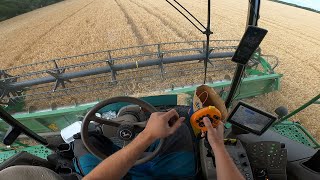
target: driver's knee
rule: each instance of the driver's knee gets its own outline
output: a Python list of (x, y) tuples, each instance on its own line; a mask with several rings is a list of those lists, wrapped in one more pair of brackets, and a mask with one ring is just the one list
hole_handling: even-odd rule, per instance
[(159, 154), (160, 155), (169, 154), (169, 153), (185, 151), (189, 152), (193, 152), (193, 144), (191, 134), (189, 129), (187, 125), (183, 123), (176, 131), (176, 132), (166, 138), (162, 148)]

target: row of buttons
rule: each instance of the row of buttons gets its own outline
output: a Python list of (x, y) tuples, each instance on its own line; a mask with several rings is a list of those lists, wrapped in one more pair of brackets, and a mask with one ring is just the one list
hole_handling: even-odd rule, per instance
[[(238, 155), (240, 158), (239, 160), (235, 158), (233, 158), (234, 162), (242, 174), (247, 180), (251, 180), (251, 176), (249, 172), (251, 171), (249, 164), (246, 159), (243, 158), (246, 158), (247, 157), (245, 153), (238, 153)], [(243, 161), (242, 163), (240, 162)], [(244, 159), (244, 161), (242, 160)]]
[(251, 144), (249, 144), (247, 148), (247, 152), (250, 158), (251, 165), (253, 169), (253, 170), (260, 169), (265, 169), (269, 172), (268, 173), (272, 174), (275, 172), (280, 172), (285, 174), (286, 168), (287, 159), (286, 158), (286, 150), (281, 148), (283, 146), (278, 142), (273, 142), (269, 141), (267, 142), (262, 142)]
[(215, 121), (221, 119), (216, 115), (214, 115), (212, 119), (208, 113), (207, 115), (203, 116), (196, 120), (196, 123), (198, 123), (200, 127), (204, 127), (205, 126), (203, 122), (203, 118), (206, 117), (210, 120), (211, 124), (212, 123)]
[(242, 145), (243, 144), (239, 141), (237, 141), (236, 144), (234, 144), (226, 146), (229, 153), (238, 169), (239, 169), (241, 173), (245, 178), (247, 180), (253, 180), (253, 176), (252, 171), (250, 165), (249, 159), (248, 159), (246, 151)]

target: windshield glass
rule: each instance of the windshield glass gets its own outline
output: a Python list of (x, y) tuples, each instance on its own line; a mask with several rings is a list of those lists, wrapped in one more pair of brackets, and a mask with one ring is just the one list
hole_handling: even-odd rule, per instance
[[(0, 16), (0, 50), (1, 104), (7, 111), (36, 132), (58, 132), (65, 126), (82, 119), (87, 109), (100, 100), (116, 96), (148, 96), (175, 93), (185, 93), (192, 95), (194, 91), (184, 88), (196, 87), (204, 82), (204, 74), (203, 53), (205, 52), (206, 36), (198, 30), (184, 17), (164, 0), (156, 2), (152, 0), (134, 1), (115, 0), (111, 1), (64, 0), (53, 0), (46, 4), (38, 4), (31, 9), (25, 6), (22, 12), (30, 12), (14, 17), (14, 8)], [(271, 113), (279, 106), (285, 106), (292, 111), (319, 93), (320, 81), (320, 61), (316, 60), (319, 55), (320, 36), (317, 25), (320, 20), (320, 13), (271, 1), (263, 1), (261, 5), (258, 26), (269, 31), (256, 54), (249, 62), (238, 91), (234, 95), (234, 104), (241, 99)], [(248, 1), (244, 0), (211, 1), (211, 38), (210, 45), (212, 57), (208, 67), (206, 83), (217, 90), (224, 99), (227, 97), (236, 64), (230, 60), (246, 28), (248, 8)], [(309, 132), (320, 141), (320, 129), (316, 120), (320, 113), (320, 109), (313, 105), (291, 119), (300, 122)], [(207, 0), (194, 0), (179, 2), (187, 9), (206, 27), (207, 21)], [(2, 7), (22, 7), (15, 4), (0, 0)], [(2, 135), (7, 131), (8, 125), (2, 121), (0, 127)], [(68, 114), (57, 114), (57, 110), (68, 110)], [(40, 112), (45, 113), (35, 117), (31, 114)], [(33, 8), (47, 6), (34, 11)]]

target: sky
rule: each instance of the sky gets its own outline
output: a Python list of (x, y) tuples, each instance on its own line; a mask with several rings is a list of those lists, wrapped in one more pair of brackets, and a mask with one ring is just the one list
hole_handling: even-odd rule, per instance
[(280, 0), (282, 1), (291, 3), (302, 6), (311, 8), (317, 10), (319, 10), (320, 12), (320, 0)]

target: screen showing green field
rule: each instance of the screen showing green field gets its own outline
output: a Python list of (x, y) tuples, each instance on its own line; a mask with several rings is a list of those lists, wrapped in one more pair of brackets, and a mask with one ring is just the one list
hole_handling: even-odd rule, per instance
[(266, 127), (273, 119), (265, 115), (250, 109), (242, 105), (239, 106), (239, 107), (233, 115), (230, 120), (235, 122), (245, 127), (258, 132), (262, 131), (264, 127)]

